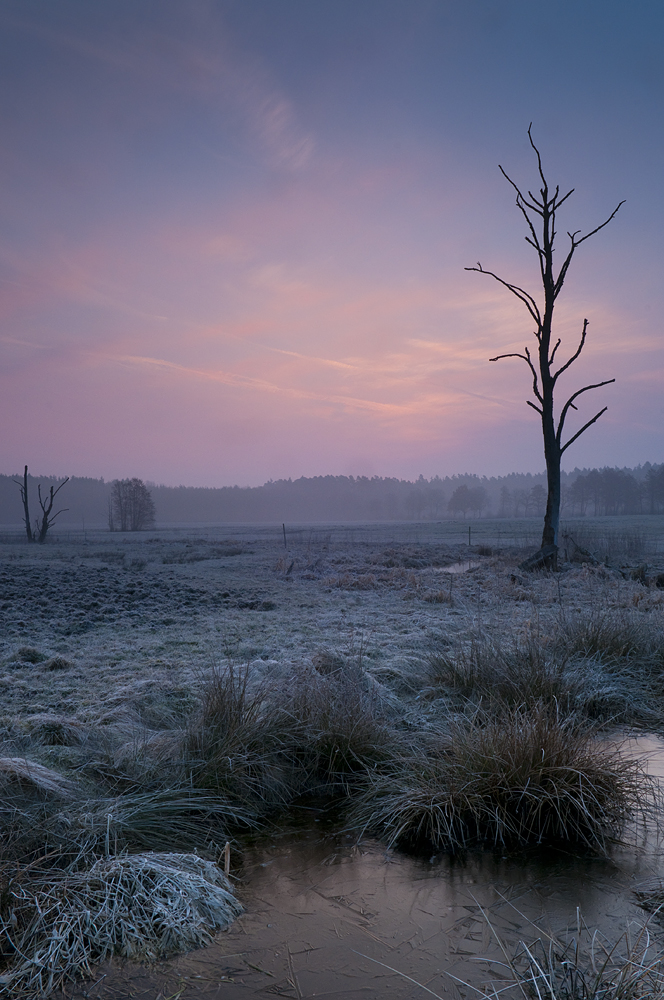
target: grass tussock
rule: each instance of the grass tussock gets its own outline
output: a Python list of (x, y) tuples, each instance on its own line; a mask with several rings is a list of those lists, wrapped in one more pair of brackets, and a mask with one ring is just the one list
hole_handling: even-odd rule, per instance
[(542, 706), (510, 709), (499, 716), (477, 712), (472, 718), (452, 721), (446, 731), (437, 733), (370, 779), (366, 790), (353, 809), (352, 827), (358, 831), (376, 833), (393, 845), (426, 846), (454, 852), (475, 844), (513, 848), (522, 845), (565, 845), (605, 854), (610, 844), (619, 839), (627, 820), (650, 807), (654, 795), (653, 786), (641, 762), (622, 753), (618, 747), (600, 741), (591, 729)]
[(559, 649), (569, 656), (578, 655), (589, 658), (595, 658), (609, 664), (629, 663), (636, 666), (661, 668), (664, 662), (664, 628), (658, 619), (613, 608), (603, 609), (594, 608), (590, 613), (570, 620), (562, 619), (556, 633), (556, 642)]
[(293, 722), (297, 745), (296, 752), (306, 775), (307, 789), (319, 791), (340, 791), (346, 795), (359, 777), (389, 759), (400, 739), (394, 727), (387, 719), (377, 687), (356, 662), (347, 662), (337, 657), (319, 655), (316, 659), (317, 668), (302, 666), (292, 677), (287, 689), (281, 692), (281, 708)]
[(156, 960), (209, 943), (215, 931), (229, 925), (242, 910), (227, 879), (215, 864), (191, 854), (147, 854), (101, 857), (83, 870), (39, 871), (39, 878), (9, 885), (5, 891), (6, 904), (0, 922), (0, 943), (8, 965), (0, 979), (0, 985), (13, 997), (33, 997), (46, 995), (82, 974), (92, 974), (92, 966), (114, 954), (133, 959)]
[(275, 706), (275, 689), (264, 681), (254, 682), (249, 667), (230, 666), (213, 671), (204, 688), (200, 709), (190, 721), (186, 744), (191, 779), (195, 786), (226, 797), (233, 802), (262, 813), (284, 805), (292, 798), (297, 782), (293, 761), (293, 721)]
[(579, 685), (574, 673), (568, 670), (566, 659), (557, 659), (542, 641), (530, 636), (506, 646), (498, 641), (480, 635), (472, 637), (469, 644), (456, 650), (439, 653), (434, 651), (428, 656), (429, 678), (434, 687), (441, 686), (468, 700), (500, 703), (510, 705), (545, 703), (567, 708), (575, 702)]
[(376, 684), (363, 672), (360, 666), (329, 655), (317, 655), (315, 665), (299, 665), (273, 685), (253, 679), (248, 668), (231, 667), (214, 672), (205, 688), (200, 713), (192, 719), (188, 740), (193, 784), (253, 809), (260, 815), (284, 806), (304, 792), (347, 792), (350, 782), (387, 757), (398, 738), (385, 717)]

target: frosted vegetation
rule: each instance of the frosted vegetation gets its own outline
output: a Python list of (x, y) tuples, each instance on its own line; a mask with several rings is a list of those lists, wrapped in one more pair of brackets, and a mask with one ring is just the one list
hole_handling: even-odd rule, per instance
[[(466, 524), (286, 529), (267, 528), (74, 535), (39, 547), (9, 540), (1, 546), (0, 589), (2, 595), (0, 805), (4, 835), (0, 860), (3, 982), (13, 995), (37, 996), (82, 973), (109, 954), (154, 958), (200, 945), (236, 916), (241, 907), (222, 871), (227, 842), (240, 859), (245, 836), (281, 822), (295, 803), (313, 800), (333, 804), (345, 829), (410, 851), (539, 851), (546, 847), (602, 858), (659, 814), (659, 793), (643, 762), (621, 744), (626, 732), (661, 732), (664, 727), (664, 556), (658, 553), (662, 516), (570, 524), (565, 566), (560, 574), (524, 574), (517, 568), (536, 529), (529, 522), (475, 521), (469, 547)], [(649, 956), (641, 977), (635, 963), (627, 992), (610, 992), (613, 959), (600, 978), (604, 992), (545, 994), (555, 996), (646, 996), (661, 989)], [(535, 975), (522, 954), (510, 959), (520, 976)], [(655, 909), (662, 900), (652, 885), (642, 899)], [(162, 914), (147, 931), (150, 899)]]

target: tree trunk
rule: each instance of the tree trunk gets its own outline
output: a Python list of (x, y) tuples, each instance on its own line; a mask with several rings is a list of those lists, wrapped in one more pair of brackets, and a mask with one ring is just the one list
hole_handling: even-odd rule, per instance
[(23, 485), (21, 489), (21, 493), (24, 511), (24, 520), (27, 538), (29, 542), (35, 541), (30, 521), (28, 494), (28, 466), (26, 465), (24, 469)]
[[(547, 476), (547, 500), (542, 539), (542, 549), (552, 545), (557, 551), (559, 531), (561, 492), (561, 454), (554, 428), (553, 417), (551, 413), (550, 419), (546, 421), (546, 414), (543, 418), (543, 427), (544, 447)], [(557, 552), (548, 562), (552, 569), (557, 569)]]

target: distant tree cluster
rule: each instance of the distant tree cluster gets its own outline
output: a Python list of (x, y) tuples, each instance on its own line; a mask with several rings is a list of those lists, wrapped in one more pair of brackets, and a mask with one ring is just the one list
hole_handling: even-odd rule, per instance
[(486, 490), (481, 486), (470, 486), (463, 484), (456, 488), (451, 497), (448, 503), (448, 509), (453, 515), (460, 514), (464, 516), (469, 513), (479, 517), (488, 504), (488, 496)]
[(664, 511), (664, 465), (648, 468), (642, 488), (643, 496), (646, 502), (647, 512), (652, 514)]
[(547, 497), (546, 491), (541, 484), (536, 484), (530, 490), (522, 489), (509, 490), (504, 484), (501, 489), (498, 512), (497, 517), (513, 518), (541, 516), (545, 513)]
[[(103, 480), (72, 477), (65, 488), (68, 509), (58, 510), (62, 479), (55, 477), (31, 477), (25, 472), (20, 476), (0, 476), (0, 525), (22, 524), (31, 542), (43, 536), (44, 514), (50, 526), (58, 515), (57, 526), (71, 528), (100, 528), (107, 525), (115, 531), (150, 528), (156, 505), (161, 525), (179, 523), (202, 524), (244, 523), (303, 524), (307, 523), (424, 522), (463, 517), (541, 518), (546, 504), (546, 478), (544, 474), (513, 473), (500, 477), (480, 477), (468, 474), (411, 481), (376, 477), (325, 476), (270, 482), (258, 487), (165, 487), (139, 481), (152, 505), (146, 504), (147, 520), (132, 515), (132, 502), (124, 503), (125, 488)], [(630, 469), (577, 469), (562, 473), (561, 508), (565, 517), (664, 513), (664, 465), (647, 464)], [(30, 494), (27, 528), (23, 499)], [(51, 509), (51, 487), (54, 503)]]
[(568, 514), (603, 516), (644, 513), (660, 513), (664, 508), (664, 466), (649, 468), (645, 476), (640, 482), (630, 473), (624, 470), (608, 468), (600, 470), (593, 470), (576, 478), (567, 491), (566, 504)]
[(115, 480), (112, 485), (109, 503), (109, 531), (141, 531), (155, 526), (155, 506), (150, 492), (143, 481), (137, 478), (121, 480)]

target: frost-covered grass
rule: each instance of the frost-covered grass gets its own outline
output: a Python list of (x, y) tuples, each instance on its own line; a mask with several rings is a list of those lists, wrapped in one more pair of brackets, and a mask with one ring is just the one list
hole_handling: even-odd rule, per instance
[(10, 965), (0, 979), (3, 990), (13, 997), (44, 997), (81, 974), (91, 974), (93, 965), (112, 955), (152, 961), (211, 942), (214, 932), (229, 925), (242, 910), (234, 895), (229, 881), (216, 865), (193, 854), (151, 853), (104, 856), (84, 865), (85, 857), (65, 870), (43, 868), (21, 881), (7, 885), (0, 929), (4, 955), (10, 957)]
[(484, 990), (468, 987), (483, 1000), (519, 1000), (620, 1000), (655, 1000), (664, 996), (663, 952), (657, 942), (656, 927), (652, 922), (629, 926), (617, 940), (611, 940), (588, 925), (577, 909), (575, 925), (560, 933), (545, 932), (531, 922), (532, 938), (520, 940), (515, 948), (508, 948), (494, 928), (487, 912), (481, 911), (503, 956), (500, 979), (487, 985)]
[[(664, 725), (663, 592), (606, 567), (576, 563), (557, 576), (520, 574), (518, 540), (485, 536), (471, 551), (448, 527), (410, 526), (289, 532), (287, 552), (273, 529), (158, 534), (132, 539), (65, 540), (40, 547), (0, 545), (5, 640), (0, 648), (0, 816), (5, 834), (0, 865), (12, 893), (34, 894), (69, 877), (111, 879), (110, 859), (139, 859), (174, 850), (213, 862), (228, 839), (240, 847), (246, 831), (274, 822), (303, 794), (333, 797), (351, 807), (354, 825), (402, 845), (426, 841), (449, 851), (471, 844), (559, 843), (603, 853), (648, 799), (650, 786), (641, 766), (611, 742), (611, 728), (621, 723), (656, 729)], [(3, 891), (0, 908), (5, 924), (4, 961), (16, 972), (9, 935), (12, 895)]]

